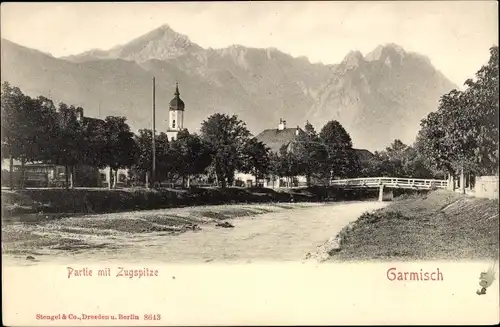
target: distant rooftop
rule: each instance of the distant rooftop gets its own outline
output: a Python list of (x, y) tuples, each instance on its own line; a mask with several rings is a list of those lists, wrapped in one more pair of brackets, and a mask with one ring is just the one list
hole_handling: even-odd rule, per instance
[(284, 145), (288, 146), (291, 143), (296, 140), (298, 136), (297, 131), (302, 134), (303, 132), (300, 128), (296, 127), (296, 128), (272, 129), (266, 129), (256, 136), (257, 140), (260, 141), (270, 148), (272, 152), (279, 152), (280, 148)]
[[(288, 146), (296, 140), (298, 136), (305, 132), (300, 127), (290, 128), (286, 128), (286, 122), (281, 118), (277, 128), (273, 129), (266, 129), (256, 136), (257, 140), (265, 144), (273, 152), (278, 153), (282, 146)], [(354, 149), (360, 161), (364, 161), (368, 160), (374, 156), (371, 152), (365, 149)]]

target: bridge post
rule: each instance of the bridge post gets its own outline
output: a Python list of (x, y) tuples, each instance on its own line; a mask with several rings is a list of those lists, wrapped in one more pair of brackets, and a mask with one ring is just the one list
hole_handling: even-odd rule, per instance
[(393, 191), (393, 189), (384, 187), (385, 185), (383, 184), (379, 186), (379, 194), (378, 201), (380, 202), (384, 202), (382, 201), (387, 200), (392, 201), (392, 200), (394, 196)]

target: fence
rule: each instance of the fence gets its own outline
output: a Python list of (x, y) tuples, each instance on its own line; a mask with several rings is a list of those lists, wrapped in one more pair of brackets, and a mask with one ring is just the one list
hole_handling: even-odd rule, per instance
[(375, 187), (384, 186), (396, 188), (423, 188), (427, 189), (438, 188), (445, 189), (448, 184), (448, 180), (426, 179), (398, 178), (385, 177), (375, 177), (371, 178), (358, 178), (338, 180), (332, 180), (329, 184), (346, 187)]

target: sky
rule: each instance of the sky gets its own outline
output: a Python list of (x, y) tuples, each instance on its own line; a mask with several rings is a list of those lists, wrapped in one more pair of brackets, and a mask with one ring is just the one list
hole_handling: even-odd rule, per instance
[(108, 49), (118, 44), (123, 44), (165, 23), (179, 33), (187, 35), (194, 42), (205, 48), (220, 48), (235, 44), (259, 48), (274, 47), (293, 56), (307, 56), (310, 61), (331, 64), (340, 62), (350, 50), (359, 50), (365, 55), (380, 44), (395, 43), (407, 50), (417, 52), (429, 57), (434, 66), (453, 82), (460, 86), (488, 61), (490, 46), (498, 44), (498, 5), (496, 1), (394, 1), (390, 2), (368, 1), (330, 2), (307, 1), (303, 2), (206, 2), (130, 3), (1, 3), (1, 37), (13, 42), (51, 54), (57, 57), (80, 53), (95, 48)]

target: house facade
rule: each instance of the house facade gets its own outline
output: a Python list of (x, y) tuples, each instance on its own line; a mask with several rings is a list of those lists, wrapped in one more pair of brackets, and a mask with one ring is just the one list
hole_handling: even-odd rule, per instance
[[(27, 163), (24, 166), (24, 185), (27, 187), (64, 187), (66, 183), (66, 170), (64, 166), (54, 164), (39, 162)], [(109, 167), (102, 169), (86, 165), (78, 165), (74, 167), (73, 176), (74, 187), (107, 187), (109, 184)], [(20, 185), (22, 177), (21, 174), (21, 163), (14, 159), (12, 170), (12, 180), (15, 185)], [(6, 186), (10, 184), (10, 164), (8, 160), (2, 161), (2, 185)], [(127, 187), (129, 181), (127, 169), (119, 169), (116, 175), (117, 181), (117, 186)]]
[[(293, 151), (293, 144), (297, 141), (300, 134), (305, 132), (299, 127), (291, 128), (287, 128), (285, 120), (280, 119), (277, 128), (264, 130), (256, 136), (256, 139), (264, 144), (269, 148), (271, 152), (278, 153), (283, 146), (286, 146), (288, 151)], [(256, 186), (272, 188), (289, 187), (297, 187), (306, 185), (306, 180), (305, 176), (296, 176), (292, 178), (287, 178), (271, 175), (262, 180), (257, 180), (254, 175), (237, 172), (235, 175), (235, 182), (237, 186), (242, 186), (249, 187)]]

